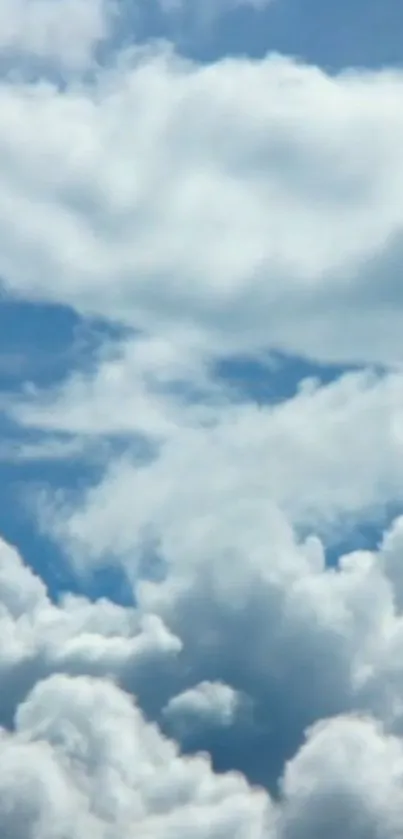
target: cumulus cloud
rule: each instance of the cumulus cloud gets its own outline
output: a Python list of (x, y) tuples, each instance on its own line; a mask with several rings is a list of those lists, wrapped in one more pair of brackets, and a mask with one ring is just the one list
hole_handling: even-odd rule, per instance
[(236, 836), (242, 839), (304, 839), (324, 835), (354, 839), (363, 835), (374, 838), (396, 839), (401, 828), (402, 747), (398, 740), (385, 736), (380, 727), (367, 720), (339, 719), (312, 729), (306, 745), (287, 769), (280, 806), (275, 806), (264, 792), (252, 791), (239, 775), (215, 776), (205, 757), (185, 758), (146, 721), (126, 696), (111, 685), (83, 678), (56, 677), (38, 685), (17, 713), (15, 733), (1, 735), (0, 810), (5, 835), (16, 839), (78, 837), (85, 829), (98, 839), (143, 835), (155, 839), (167, 839), (171, 836), (224, 837)]
[(399, 282), (401, 259), (402, 86), (401, 71), (377, 72), (353, 71), (332, 78), (320, 70), (275, 55), (260, 61), (228, 59), (204, 67), (178, 58), (169, 52), (150, 47), (121, 58), (116, 67), (98, 75), (95, 85), (61, 91), (50, 86), (0, 85), (1, 196), (0, 209), (1, 270), (5, 291), (67, 303), (80, 310), (123, 319), (145, 333), (172, 332), (179, 326), (198, 332), (208, 350), (241, 352), (272, 347), (328, 360), (390, 362), (401, 359), (401, 298)]
[[(186, 510), (176, 534), (165, 524), (158, 547), (165, 569), (156, 583), (143, 578), (141, 566), (134, 581), (136, 606), (127, 625), (122, 610), (117, 610), (116, 632), (124, 637), (105, 640), (103, 631), (90, 635), (72, 615), (66, 641), (59, 628), (66, 625), (66, 604), (55, 621), (56, 635), (47, 632), (46, 659), (47, 672), (61, 671), (100, 674), (110, 673), (125, 690), (134, 693), (147, 716), (158, 721), (166, 733), (177, 737), (185, 750), (209, 750), (218, 769), (237, 768), (254, 781), (276, 789), (284, 763), (298, 751), (306, 727), (323, 718), (357, 710), (375, 714), (392, 733), (402, 730), (403, 708), (400, 698), (403, 674), (400, 665), (403, 626), (389, 546), (401, 524), (397, 520), (378, 553), (358, 552), (342, 558), (338, 569), (326, 569), (324, 550), (318, 538), (298, 539), (283, 514), (266, 502), (264, 522), (252, 516), (257, 505), (249, 502), (228, 511), (223, 503), (215, 501), (216, 515), (211, 512), (199, 521)], [(102, 622), (103, 606), (81, 605), (81, 621), (87, 613)], [(53, 638), (64, 640), (56, 656)], [(128, 575), (134, 570), (127, 559)], [(94, 521), (102, 522), (102, 511)], [(118, 629), (120, 619), (126, 630)], [(145, 624), (139, 616), (148, 616)]]
[[(254, 780), (275, 787), (285, 758), (291, 758), (300, 745), (304, 729), (317, 720), (358, 709), (376, 712), (392, 730), (400, 726), (401, 711), (398, 700), (400, 679), (394, 668), (401, 635), (401, 616), (396, 613), (391, 583), (382, 573), (377, 555), (356, 553), (342, 559), (339, 570), (326, 569), (316, 541), (297, 542), (284, 520), (272, 513), (266, 541), (254, 546), (239, 545), (220, 553), (220, 543), (197, 556), (188, 554), (187, 562), (170, 568), (164, 584), (142, 583), (137, 590), (142, 608), (158, 613), (172, 632), (180, 637), (184, 644), (170, 691), (178, 693), (204, 681), (225, 683), (250, 701), (248, 713), (240, 716), (231, 730), (214, 731), (206, 740), (219, 765), (234, 765)], [(205, 739), (194, 737), (200, 749)], [(166, 701), (162, 691), (161, 703)]]
[[(168, 390), (166, 395), (154, 381), (155, 392), (139, 366), (137, 384), (130, 388), (133, 367), (117, 364), (121, 375), (119, 389), (107, 382), (107, 369), (100, 369), (93, 380), (74, 379), (45, 402), (19, 404), (14, 416), (28, 423), (42, 423), (53, 430), (65, 429), (70, 417), (76, 417), (75, 431), (99, 433), (99, 423), (115, 414), (108, 433), (118, 433), (123, 424), (156, 443), (154, 449), (142, 458), (135, 454), (113, 460), (100, 482), (81, 495), (79, 502), (59, 495), (55, 505), (51, 497), (44, 522), (67, 549), (95, 563), (114, 555), (133, 570), (143, 551), (149, 548), (151, 535), (163, 554), (185, 563), (190, 556), (243, 549), (247, 553), (271, 541), (271, 509), (280, 508), (297, 528), (333, 536), (368, 519), (380, 517), (403, 500), (402, 437), (402, 377), (399, 371), (380, 376), (369, 372), (350, 373), (322, 388), (309, 381), (288, 401), (259, 407), (249, 401), (232, 401), (224, 387), (197, 405)], [(136, 408), (136, 386), (144, 387), (146, 415)], [(158, 427), (152, 420), (156, 397), (160, 406)], [(125, 400), (126, 387), (131, 392), (131, 402)], [(144, 417), (149, 416), (148, 436)]]
[(63, 677), (54, 678), (37, 686), (17, 713), (15, 735), (4, 734), (0, 740), (1, 765), (0, 784), (0, 815), (5, 836), (15, 839), (68, 839), (75, 839), (87, 832), (98, 839), (117, 839), (123, 834), (129, 838), (142, 835), (158, 839), (193, 834), (199, 837), (237, 835), (243, 839), (263, 836), (265, 819), (270, 812), (270, 802), (264, 794), (253, 793), (240, 776), (214, 777), (206, 758), (182, 759), (173, 744), (167, 741), (151, 726), (146, 724), (127, 696), (106, 682)]
[(136, 679), (136, 667), (143, 678), (152, 671), (159, 658), (165, 663), (178, 654), (181, 648), (181, 641), (169, 632), (157, 615), (137, 614), (132, 610), (117, 606), (106, 599), (93, 604), (84, 598), (68, 595), (57, 605), (50, 601), (43, 583), (21, 560), (16, 550), (2, 542), (0, 546), (0, 670), (2, 685), (0, 701), (0, 719), (10, 721), (18, 704), (37, 680), (55, 672), (109, 676), (118, 680), (129, 671), (131, 680)]
[(162, 711), (172, 725), (174, 730), (179, 727), (179, 732), (186, 733), (186, 729), (194, 730), (199, 724), (202, 728), (207, 725), (219, 726), (230, 726), (235, 720), (239, 697), (233, 689), (224, 684), (208, 682), (203, 682), (170, 699), (167, 705)]
[(401, 795), (403, 765), (401, 742), (391, 737), (385, 737), (379, 727), (369, 720), (350, 719), (335, 720), (326, 724), (320, 724), (312, 729), (307, 743), (293, 762), (288, 765), (283, 785), (287, 806), (281, 823), (280, 836), (286, 839), (298, 839), (309, 836), (313, 839), (326, 835), (331, 839), (365, 837), (377, 839), (382, 836), (396, 837), (400, 834), (403, 814)]
[[(299, 545), (283, 532), (272, 545), (270, 563), (244, 556), (233, 576), (216, 556), (175, 572), (163, 584), (139, 587), (137, 609), (124, 609), (102, 602), (91, 604), (72, 598), (56, 606), (48, 602), (43, 586), (10, 548), (3, 544), (0, 582), (2, 633), (1, 663), (10, 668), (24, 649), (30, 654), (31, 682), (14, 699), (11, 727), (0, 708), (4, 727), (0, 735), (0, 817), (4, 835), (11, 839), (77, 837), (85, 830), (103, 839), (142, 834), (154, 839), (185, 835), (271, 839), (305, 839), (324, 835), (397, 839), (402, 830), (403, 754), (398, 722), (389, 704), (379, 705), (380, 694), (399, 697), (402, 683), (396, 676), (386, 684), (386, 664), (395, 665), (400, 659), (402, 616), (394, 604), (393, 582), (384, 572), (383, 555), (357, 554), (343, 558), (339, 570), (325, 570), (309, 546)], [(178, 721), (195, 719), (195, 748), (201, 716), (224, 734), (228, 766), (221, 766), (216, 740), (203, 739), (212, 750), (214, 770), (208, 756), (185, 756), (148, 718), (152, 709), (144, 689), (147, 679), (152, 693)], [(254, 791), (242, 775), (216, 771), (236, 767), (253, 778), (252, 756), (258, 781), (269, 785), (273, 762), (281, 757), (274, 800), (266, 790)], [(134, 686), (138, 659), (135, 648), (154, 661)], [(45, 668), (32, 664), (35, 645), (44, 660), (46, 649), (59, 650)], [(240, 689), (251, 699), (247, 717), (238, 716), (236, 694)], [(156, 617), (161, 616), (175, 630), (182, 643), (172, 642), (172, 635)], [(165, 676), (161, 668), (162, 651), (175, 666)], [(156, 616), (139, 632), (140, 617), (146, 613)], [(9, 674), (1, 683), (10, 686)]]

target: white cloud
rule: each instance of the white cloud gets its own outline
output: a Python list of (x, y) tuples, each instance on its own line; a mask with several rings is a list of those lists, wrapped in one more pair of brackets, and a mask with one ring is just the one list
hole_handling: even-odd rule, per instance
[(319, 718), (355, 709), (375, 712), (391, 731), (401, 731), (403, 715), (401, 700), (402, 672), (403, 617), (395, 611), (393, 577), (384, 576), (384, 553), (346, 556), (339, 571), (325, 571), (319, 545), (312, 541), (298, 545), (286, 523), (272, 513), (265, 550), (254, 551), (246, 545), (222, 554), (211, 545), (178, 564), (168, 563), (166, 579), (157, 584), (137, 583), (137, 609), (121, 608), (105, 601), (92, 604), (83, 598), (67, 597), (57, 606), (49, 602), (42, 584), (7, 545), (2, 544), (0, 573), (0, 665), (3, 687), (0, 706), (1, 719), (9, 721), (33, 684), (53, 673), (84, 674), (111, 678), (137, 696), (142, 708), (185, 742), (189, 735), (202, 749), (206, 730), (213, 734), (212, 751), (224, 744), (226, 760), (259, 780), (274, 783), (286, 757), (291, 757), (301, 741), (304, 728)]
[(392, 586), (382, 572), (382, 556), (354, 553), (343, 560), (339, 571), (325, 569), (319, 545), (310, 540), (302, 545), (295, 542), (292, 532), (280, 518), (272, 514), (268, 523), (266, 540), (252, 546), (244, 543), (221, 552), (219, 539), (197, 550), (198, 541), (195, 537), (193, 554), (188, 550), (187, 561), (177, 564), (169, 557), (167, 577), (163, 584), (142, 583), (137, 589), (141, 608), (159, 614), (172, 632), (182, 639), (183, 647), (177, 670), (178, 689), (173, 681), (172, 692), (181, 693), (195, 683), (220, 681), (247, 698), (252, 713), (238, 717), (228, 737), (224, 732), (211, 741), (210, 747), (218, 756), (223, 754), (254, 779), (271, 784), (276, 782), (284, 758), (292, 756), (300, 743), (304, 728), (316, 720), (351, 710), (365, 710), (377, 712), (391, 730), (400, 729), (402, 716), (399, 701), (402, 682), (401, 668), (396, 670), (402, 643), (402, 617), (395, 612)]
[[(229, 399), (188, 407), (169, 392), (163, 399), (159, 392), (161, 444), (147, 460), (129, 456), (114, 460), (101, 481), (72, 504), (59, 497), (55, 510), (51, 502), (48, 525), (64, 546), (90, 563), (113, 555), (133, 569), (152, 535), (163, 554), (176, 563), (186, 563), (189, 556), (238, 551), (264, 551), (271, 538), (272, 509), (279, 507), (295, 525), (328, 535), (383, 513), (389, 506), (403, 503), (402, 434), (403, 390), (401, 373), (393, 373), (380, 377), (367, 373), (348, 374), (328, 386), (316, 388), (306, 384), (295, 397), (277, 405), (259, 407), (250, 403), (233, 404)], [(99, 428), (99, 417), (114, 416), (109, 433), (132, 426), (134, 432), (139, 430), (139, 415), (135, 409), (136, 384), (132, 389), (133, 407), (124, 399), (125, 388), (109, 388), (103, 368), (94, 382), (75, 390), (75, 379), (45, 407), (21, 406), (17, 417), (28, 422), (44, 420), (51, 429), (65, 427), (66, 418), (81, 414), (83, 426), (74, 426), (75, 430), (89, 430), (88, 417), (97, 405), (95, 431)], [(155, 400), (140, 367), (137, 372), (152, 409)], [(120, 373), (130, 391), (132, 367), (121, 366)], [(150, 421), (149, 432), (151, 439), (156, 425)], [(147, 436), (147, 423), (140, 426)]]
[[(4, 410), (20, 423), (48, 431), (53, 428), (68, 434), (97, 435), (140, 434), (147, 438), (164, 439), (173, 435), (180, 425), (193, 424), (197, 417), (209, 414), (207, 401), (223, 397), (220, 389), (211, 382), (205, 362), (205, 347), (198, 336), (178, 328), (174, 334), (130, 337), (109, 347), (105, 345), (101, 356), (89, 371), (78, 370), (52, 389), (26, 388), (21, 396), (7, 394), (3, 399)], [(194, 391), (204, 396), (195, 407), (188, 398)]]
[(199, 726), (203, 729), (204, 726), (229, 726), (235, 721), (240, 699), (236, 692), (227, 685), (216, 682), (203, 682), (198, 685), (175, 696), (169, 701), (163, 712), (174, 732), (179, 729), (179, 736), (186, 735), (187, 728), (193, 730)]
[(123, 834), (130, 839), (140, 834), (151, 839), (168, 839), (172, 836), (223, 837), (238, 835), (241, 839), (264, 836), (264, 818), (271, 808), (267, 796), (252, 792), (241, 777), (231, 776), (220, 778), (213, 775), (206, 758), (181, 759), (173, 745), (162, 738), (156, 729), (146, 724), (128, 698), (107, 682), (56, 677), (38, 685), (18, 711), (15, 735), (3, 735), (0, 741), (1, 766), (0, 775), (0, 816), (4, 835), (13, 839), (77, 839), (85, 833), (99, 839), (117, 839)]
[(195, 329), (209, 352), (273, 347), (327, 359), (395, 362), (401, 360), (401, 297), (400, 293), (403, 123), (400, 106), (403, 82), (400, 72), (354, 72), (330, 78), (323, 71), (274, 56), (260, 62), (228, 59), (202, 68), (166, 53), (135, 50), (132, 57), (120, 58), (117, 68), (99, 75), (96, 85), (59, 91), (51, 87), (2, 84), (0, 91), (0, 215), (1, 271), (5, 287), (24, 295), (70, 303), (80, 310), (120, 318), (153, 335), (184, 327), (189, 335)]
[(92, 65), (96, 47), (109, 36), (113, 4), (107, 0), (0, 0), (0, 53), (3, 57), (20, 61), (25, 57), (51, 67), (69, 71), (84, 71)]
[(281, 839), (319, 839), (325, 835), (331, 839), (365, 837), (372, 839), (383, 837), (396, 837), (400, 834), (403, 816), (401, 791), (403, 780), (403, 754), (401, 741), (384, 735), (380, 727), (370, 720), (350, 719), (337, 719), (329, 723), (316, 726), (311, 732), (307, 743), (287, 770), (283, 787), (287, 802), (280, 830)]
[(172, 836), (223, 837), (237, 836), (241, 839), (312, 839), (324, 835), (359, 839), (364, 833), (369, 839), (396, 839), (400, 834), (403, 816), (401, 807), (402, 749), (400, 742), (387, 736), (371, 720), (340, 719), (320, 726), (311, 731), (306, 745), (287, 769), (281, 806), (277, 812), (263, 792), (252, 792), (239, 776), (219, 777), (213, 774), (205, 758), (180, 758), (173, 746), (145, 722), (130, 701), (114, 687), (94, 681), (56, 677), (38, 686), (19, 710), (15, 734), (1, 737), (0, 810), (5, 835), (14, 839), (60, 839), (76, 839), (87, 828), (96, 839), (117, 839), (122, 833), (130, 839), (139, 833), (151, 839), (167, 839)]
[[(271, 563), (257, 563), (246, 557), (239, 567), (239, 598), (225, 563), (206, 559), (196, 571), (194, 564), (160, 586), (157, 599), (144, 589), (139, 607), (153, 606), (180, 630), (185, 655), (175, 659), (178, 673), (170, 688), (188, 683), (181, 694), (171, 693), (168, 704), (180, 720), (182, 711), (212, 712), (215, 720), (234, 703), (234, 682), (247, 689), (253, 702), (252, 728), (241, 730), (245, 720), (232, 716), (231, 743), (243, 743), (243, 770), (248, 772), (247, 760), (251, 744), (260, 762), (260, 780), (280, 756), (281, 738), (299, 726), (299, 738), (287, 762), (276, 805), (265, 791), (253, 792), (241, 774), (215, 774), (206, 756), (186, 757), (144, 718), (129, 696), (106, 678), (108, 672), (129, 689), (128, 675), (105, 661), (96, 678), (72, 675), (65, 654), (67, 621), (79, 646), (86, 647), (85, 625), (105, 650), (110, 640), (136, 644), (139, 614), (106, 603), (90, 604), (72, 599), (58, 607), (49, 605), (41, 584), (3, 544), (0, 586), (3, 641), (4, 607), (16, 622), (21, 638), (25, 624), (30, 624), (31, 642), (42, 625), (42, 647), (47, 643), (59, 648), (57, 674), (51, 676), (35, 663), (28, 692), (14, 697), (14, 730), (0, 733), (0, 819), (6, 839), (77, 839), (86, 831), (98, 839), (141, 836), (157, 839), (185, 836), (250, 839), (318, 839), (322, 836), (379, 839), (398, 839), (402, 830), (403, 749), (401, 739), (392, 733), (397, 721), (375, 709), (383, 723), (370, 716), (339, 714), (341, 710), (373, 711), (363, 687), (365, 673), (378, 676), (378, 688), (387, 693), (384, 677), (392, 637), (401, 635), (402, 617), (393, 610), (393, 589), (382, 572), (382, 556), (357, 555), (346, 558), (338, 572), (324, 571), (308, 550), (278, 542), (271, 545)], [(166, 691), (157, 659), (147, 677), (163, 703)], [(78, 658), (81, 673), (93, 673), (91, 658)], [(401, 644), (393, 649), (393, 662), (401, 660)], [(10, 648), (4, 643), (0, 651), (2, 664)], [(396, 698), (401, 694), (401, 679), (393, 684)], [(303, 727), (315, 721), (302, 744)], [(142, 706), (144, 684), (136, 692)], [(214, 684), (214, 671), (224, 680)], [(207, 679), (196, 682), (203, 671)]]
[(5, 717), (9, 720), (17, 704), (36, 681), (49, 673), (60, 672), (76, 674), (82, 673), (103, 676), (107, 675), (120, 680), (128, 670), (132, 681), (136, 678), (136, 671), (144, 677), (158, 664), (158, 660), (168, 661), (180, 652), (181, 642), (168, 631), (158, 616), (143, 614), (114, 605), (106, 599), (93, 604), (85, 599), (68, 595), (57, 605), (50, 602), (43, 584), (22, 562), (16, 551), (3, 542), (0, 546), (0, 670), (2, 685), (0, 701), (0, 720)]

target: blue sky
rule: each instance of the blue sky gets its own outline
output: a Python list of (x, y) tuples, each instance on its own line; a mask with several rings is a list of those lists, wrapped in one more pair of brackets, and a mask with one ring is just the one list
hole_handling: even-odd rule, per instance
[(216, 16), (213, 26), (197, 26), (196, 20), (203, 14), (195, 9), (196, 4), (183, 4), (185, 10), (171, 17), (164, 15), (155, 1), (142, 6), (140, 14), (133, 9), (133, 4), (127, 3), (127, 20), (132, 21), (145, 40), (150, 37), (174, 37), (184, 53), (208, 61), (219, 59), (222, 55), (237, 54), (260, 58), (270, 51), (281, 52), (335, 71), (349, 67), (366, 67), (395, 66), (401, 64), (401, 45), (399, 35), (402, 19), (401, 4), (396, 0), (386, 0), (382, 3), (377, 0), (353, 0), (349, 3), (323, 2), (319, 0), (275, 0), (257, 11), (246, 4), (227, 4), (228, 13)]
[[(19, 444), (34, 444), (46, 441), (46, 434), (39, 430), (24, 430), (3, 416), (1, 423), (3, 446), (3, 459), (0, 467), (1, 483), (1, 530), (3, 537), (19, 547), (34, 569), (40, 573), (54, 597), (67, 590), (82, 591), (96, 597), (105, 593), (124, 602), (132, 600), (120, 571), (112, 568), (107, 572), (101, 570), (85, 580), (78, 579), (61, 552), (38, 530), (26, 501), (27, 490), (30, 495), (44, 485), (68, 487), (78, 491), (82, 487), (91, 484), (102, 472), (102, 465), (94, 455), (84, 460), (78, 453), (67, 458), (45, 460), (35, 456), (27, 462), (19, 462), (18, 455)], [(46, 389), (66, 378), (72, 367), (90, 368), (97, 350), (105, 337), (114, 336), (120, 332), (113, 324), (82, 319), (69, 307), (4, 299), (0, 307), (0, 327), (1, 389), (4, 396), (19, 392), (28, 385)]]
[(261, 58), (269, 49), (292, 55), (305, 61), (312, 62), (332, 71), (338, 71), (349, 66), (375, 67), (401, 64), (401, 46), (398, 33), (401, 25), (401, 5), (395, 0), (387, 0), (383, 3), (372, 0), (353, 0), (349, 3), (322, 3), (318, 0), (285, 0), (285, 2), (275, 2), (257, 16), (246, 9), (238, 9), (232, 20), (223, 18), (210, 48), (212, 54), (221, 55), (223, 43), (228, 52), (246, 53)]
[(403, 830), (403, 670), (403, 357), (402, 300), (403, 136), (402, 5), (395, 0), (232, 2), (146, 0), (0, 0), (0, 833), (12, 839), (116, 839), (120, 837), (254, 839), (399, 839)]

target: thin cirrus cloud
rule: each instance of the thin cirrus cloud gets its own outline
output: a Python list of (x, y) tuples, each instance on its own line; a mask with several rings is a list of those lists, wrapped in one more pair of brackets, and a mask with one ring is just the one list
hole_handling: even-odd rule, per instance
[[(38, 573), (5, 540), (0, 545), (0, 834), (8, 839), (117, 839), (121, 837), (223, 839), (400, 839), (403, 829), (403, 687), (402, 464), (402, 162), (401, 70), (352, 70), (334, 75), (277, 53), (258, 61), (226, 57), (205, 66), (180, 57), (167, 43), (118, 48), (97, 66), (97, 46), (113, 35), (105, 4), (35, 1), (1, 5), (3, 54), (43, 61), (43, 73), (4, 75), (0, 84), (0, 270), (3, 296), (24, 301), (28, 325), (30, 302), (74, 311), (77, 324), (106, 323), (88, 357), (74, 346), (49, 376), (23, 378), (36, 364), (16, 366), (0, 402), (5, 428), (14, 433), (13, 457), (21, 463), (23, 494), (28, 495), (27, 461), (60, 463), (44, 493), (36, 493), (33, 513), (38, 537), (52, 537), (56, 562), (62, 550), (79, 578), (104, 565), (123, 568), (132, 606), (116, 605), (106, 579), (101, 599), (66, 592), (51, 599)], [(248, 390), (236, 388), (218, 371), (223, 359), (259, 359), (261, 376), (270, 377), (270, 356), (278, 352), (340, 367), (332, 382), (300, 381), (295, 394), (258, 406)], [(352, 530), (392, 518), (375, 546), (354, 550)], [(80, 459), (84, 462), (78, 480), (69, 482), (60, 462)], [(337, 540), (348, 544), (331, 566), (326, 552)], [(51, 64), (65, 75), (63, 86), (48, 80)], [(96, 450), (102, 451), (96, 475), (87, 465)], [(24, 347), (11, 348), (23, 362)], [(361, 369), (339, 373), (349, 363)]]

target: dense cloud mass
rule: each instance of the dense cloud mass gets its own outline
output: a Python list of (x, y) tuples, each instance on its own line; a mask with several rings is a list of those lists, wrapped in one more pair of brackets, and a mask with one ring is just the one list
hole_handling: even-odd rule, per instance
[[(120, 39), (128, 3), (68, 0), (0, 0), (0, 268), (2, 300), (30, 311), (45, 304), (73, 313), (78, 325), (64, 354), (65, 369), (40, 380), (20, 378), (1, 392), (0, 486), (4, 462), (18, 464), (21, 506), (29, 509), (36, 538), (24, 550), (0, 540), (0, 837), (6, 839), (400, 839), (403, 833), (403, 396), (402, 351), (403, 75), (401, 70), (349, 70), (335, 76), (286, 56), (228, 58), (205, 65), (183, 57), (169, 44)], [(237, 4), (159, 3), (166, 18), (202, 23), (233, 10)], [(51, 540), (56, 563), (68, 562), (76, 593), (47, 590), (38, 553)], [(107, 571), (123, 573), (130, 607), (113, 602)], [(226, 365), (259, 379), (264, 399), (226, 372)], [(85, 580), (106, 568), (103, 596), (90, 598)], [(99, 329), (95, 350), (80, 346), (80, 329)], [(284, 390), (276, 388), (274, 370), (282, 363)], [(33, 494), (27, 463), (39, 478)], [(260, 14), (267, 3), (244, 2)], [(302, 360), (313, 376), (297, 374)], [(297, 385), (286, 383), (292, 366)], [(74, 478), (65, 467), (74, 456)]]
[(401, 344), (401, 245), (403, 125), (400, 106), (403, 84), (401, 71), (356, 71), (329, 78), (323, 71), (275, 55), (258, 62), (230, 59), (202, 67), (175, 56), (164, 47), (129, 50), (112, 69), (101, 71), (87, 88), (75, 85), (62, 92), (50, 84), (0, 84), (1, 201), (0, 268), (6, 292), (67, 303), (84, 312), (122, 319), (139, 330), (211, 352), (248, 352), (274, 348), (332, 361), (394, 363)]
[[(402, 727), (402, 668), (403, 618), (398, 607), (399, 585), (394, 574), (401, 521), (396, 522), (378, 554), (358, 553), (343, 557), (339, 569), (326, 569), (318, 543), (297, 544), (286, 524), (273, 515), (271, 543), (264, 557), (252, 554), (233, 557), (229, 574), (228, 558), (197, 558), (171, 571), (164, 582), (139, 585), (137, 606), (130, 609), (68, 596), (56, 606), (50, 602), (42, 584), (5, 543), (1, 548), (1, 614), (2, 720), (9, 730), (1, 734), (0, 816), (6, 837), (77, 837), (87, 830), (96, 837), (144, 834), (151, 837), (194, 834), (198, 836), (281, 837), (399, 837), (402, 829), (403, 750), (400, 739)], [(203, 757), (184, 756), (167, 736), (178, 737), (185, 752), (203, 750)], [(244, 775), (262, 786), (259, 791), (249, 787)], [(205, 754), (209, 749), (216, 772)], [(221, 771), (236, 768), (238, 775)]]

